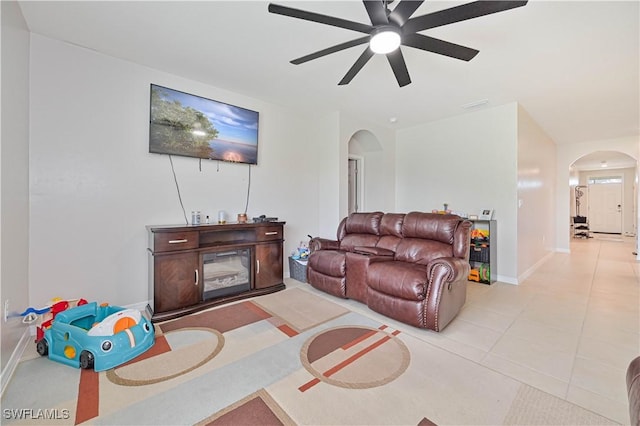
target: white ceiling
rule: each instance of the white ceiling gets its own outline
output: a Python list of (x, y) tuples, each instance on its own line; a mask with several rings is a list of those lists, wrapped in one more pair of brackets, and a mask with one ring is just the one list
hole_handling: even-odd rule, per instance
[[(174, 2), (20, 1), (22, 12), (31, 31), (171, 73), (284, 106), (306, 110), (326, 109), (344, 111), (391, 128), (402, 128), (467, 112), (462, 105), (483, 99), (490, 100), (483, 108), (518, 101), (558, 144), (636, 136), (640, 135), (640, 56), (639, 39), (640, 3), (636, 1), (531, 1), (523, 7), (422, 32), (428, 35), (481, 50), (473, 60), (466, 62), (405, 47), (403, 52), (413, 83), (399, 89), (386, 58), (375, 56), (347, 86), (336, 85), (363, 50), (362, 45), (300, 65), (291, 65), (289, 60), (362, 36), (352, 31), (268, 13), (266, 1), (218, 1)], [(281, 4), (369, 24), (363, 3), (353, 1), (274, 1)], [(426, 0), (413, 17), (467, 2)]]

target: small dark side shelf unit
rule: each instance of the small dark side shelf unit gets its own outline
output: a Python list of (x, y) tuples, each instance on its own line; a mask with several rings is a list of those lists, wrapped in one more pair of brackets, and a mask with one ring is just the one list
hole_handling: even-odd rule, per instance
[(285, 288), (283, 277), (283, 234), (285, 222), (241, 223), (188, 226), (182, 225), (148, 226), (149, 290), (150, 308), (154, 322), (170, 319), (214, 306), (246, 298), (275, 292)]
[[(471, 221), (473, 224), (471, 229), (472, 233), (470, 249), (470, 264), (472, 272), (470, 273), (469, 280), (487, 284), (491, 284), (497, 281), (497, 224), (496, 220), (489, 220), (475, 219)], [(474, 238), (473, 229), (488, 231), (488, 236), (484, 238)]]

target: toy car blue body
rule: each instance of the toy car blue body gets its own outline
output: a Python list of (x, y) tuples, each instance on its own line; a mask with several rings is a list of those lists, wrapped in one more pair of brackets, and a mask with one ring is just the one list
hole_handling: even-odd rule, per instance
[(155, 339), (154, 327), (151, 322), (138, 311), (114, 306), (100, 306), (94, 302), (66, 310), (57, 314), (51, 326), (44, 333), (44, 337), (37, 342), (37, 350), (40, 355), (48, 355), (50, 359), (78, 368), (92, 368), (96, 371), (104, 371), (124, 363), (143, 353), (153, 346)]

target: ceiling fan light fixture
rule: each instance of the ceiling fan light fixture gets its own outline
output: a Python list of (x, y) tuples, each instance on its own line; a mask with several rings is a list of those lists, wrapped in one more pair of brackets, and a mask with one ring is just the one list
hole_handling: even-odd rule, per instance
[(372, 51), (377, 54), (386, 54), (394, 51), (401, 45), (401, 37), (399, 32), (394, 26), (382, 26), (377, 28), (371, 33), (371, 37), (369, 45)]

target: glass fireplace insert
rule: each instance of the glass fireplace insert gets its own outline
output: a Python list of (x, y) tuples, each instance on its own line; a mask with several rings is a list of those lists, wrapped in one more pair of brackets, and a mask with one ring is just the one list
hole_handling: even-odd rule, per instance
[(202, 254), (203, 276), (203, 300), (245, 292), (251, 288), (251, 270), (250, 266), (251, 262), (251, 248), (239, 248), (241, 249), (228, 250), (206, 253)]

